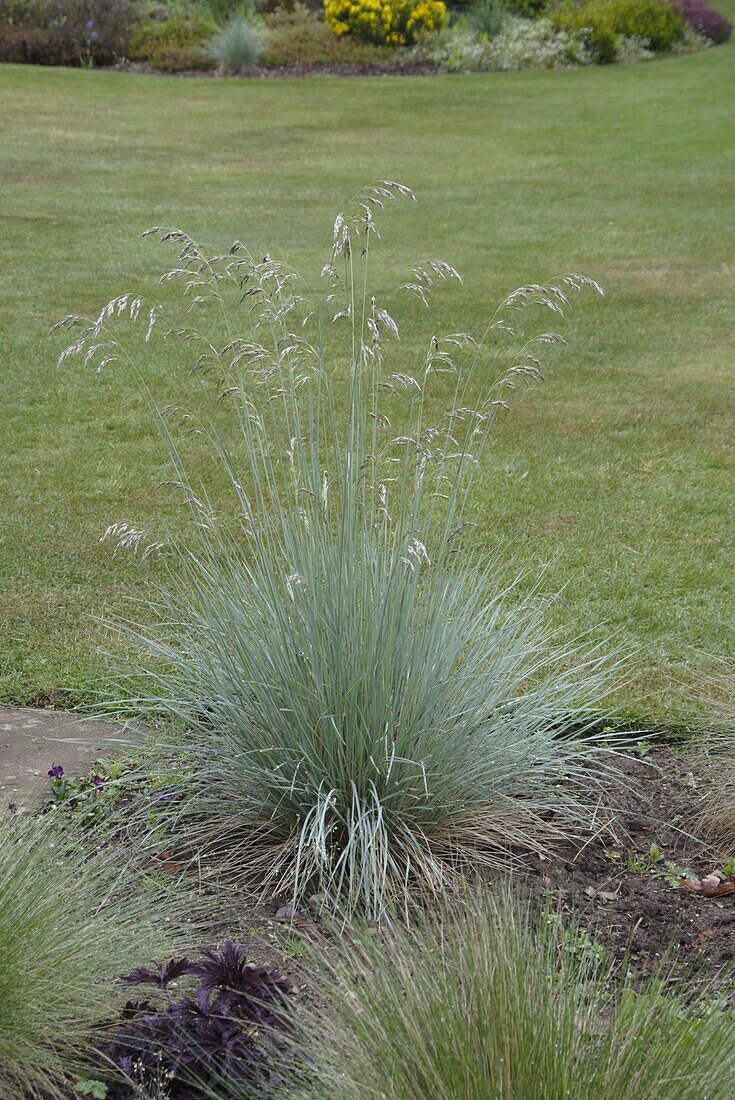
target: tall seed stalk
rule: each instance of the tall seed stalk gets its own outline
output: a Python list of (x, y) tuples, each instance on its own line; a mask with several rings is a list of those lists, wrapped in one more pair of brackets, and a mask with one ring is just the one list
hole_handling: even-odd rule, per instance
[[(173, 547), (152, 630), (131, 629), (150, 657), (142, 670), (151, 688), (134, 706), (181, 720), (191, 732), (186, 751), (192, 764), (184, 829), (196, 849), (241, 875), (293, 893), (295, 902), (316, 888), (329, 903), (380, 917), (387, 903), (417, 887), (440, 892), (466, 863), (499, 861), (520, 846), (540, 850), (574, 825), (590, 824), (590, 749), (611, 746), (608, 737), (589, 736), (606, 692), (609, 663), (595, 646), (557, 644), (537, 603), (498, 583), (495, 563), (467, 546), (473, 487), (497, 413), (515, 387), (543, 379), (538, 350), (564, 341), (547, 330), (523, 341), (510, 321), (529, 305), (563, 316), (573, 293), (598, 284), (580, 275), (566, 275), (553, 285), (524, 285), (504, 299), (479, 341), (463, 331), (431, 336), (416, 369), (393, 368), (401, 337), (397, 321), (371, 290), (371, 253), (379, 234), (374, 214), (398, 199), (415, 199), (408, 187), (385, 181), (359, 193), (335, 223), (322, 303), (311, 304), (295, 272), (266, 256), (259, 261), (237, 241), (226, 254), (212, 256), (180, 230), (149, 231), (181, 247), (177, 264), (160, 282), (182, 281), (190, 310), (209, 310), (211, 336), (190, 324), (166, 326), (164, 336), (178, 341), (206, 390), (214, 382), (215, 415), (197, 422), (177, 408), (161, 411), (175, 475), (169, 483), (182, 493), (201, 533), (196, 548)], [(145, 341), (162, 323), (161, 307), (125, 294), (111, 301), (59, 358), (81, 353), (100, 368), (129, 355), (110, 322), (120, 315), (146, 324)], [(236, 522), (220, 513), (203, 477), (191, 478), (175, 442), (171, 417), (195, 426), (215, 452), (238, 504)], [(427, 306), (438, 283), (462, 280), (450, 264), (433, 258), (415, 264), (399, 291)], [(105, 537), (145, 555), (164, 547), (127, 522), (110, 525)], [(240, 317), (229, 304), (232, 297), (250, 307), (246, 336), (238, 336)], [(219, 423), (227, 406), (234, 416), (235, 436)]]

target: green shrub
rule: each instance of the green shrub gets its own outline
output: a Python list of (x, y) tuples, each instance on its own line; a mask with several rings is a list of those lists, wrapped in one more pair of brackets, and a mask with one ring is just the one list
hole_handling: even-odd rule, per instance
[(160, 46), (151, 52), (148, 58), (148, 62), (153, 68), (166, 72), (183, 72), (201, 70), (209, 70), (215, 68), (215, 63), (201, 46), (175, 46)]
[(524, 18), (532, 19), (541, 16), (546, 10), (549, 5), (550, 0), (504, 0), (504, 5), (511, 13)]
[(555, 914), (542, 914), (536, 927), (527, 912), (504, 898), (492, 899), (480, 894), (442, 915), (441, 924), (422, 921), (410, 932), (396, 925), (381, 937), (368, 933), (318, 953), (319, 971), (313, 974), (317, 995), (310, 1004), (302, 1044), (314, 1053), (315, 1071), (310, 1087), (301, 1080), (293, 1086), (296, 1096), (345, 1100), (465, 1100), (559, 1100), (687, 1100), (699, 1096), (725, 1100), (735, 1089), (734, 1010), (712, 1014), (706, 993), (696, 993), (661, 972), (637, 991), (607, 963), (598, 945), (572, 925), (565, 928)]
[(38, 25), (43, 17), (43, 12), (47, 7), (46, 0), (0, 0), (0, 22), (10, 25), (29, 24)]
[[(588, 797), (597, 798), (594, 751), (610, 744), (607, 734), (591, 735), (606, 688), (606, 663), (600, 651), (556, 643), (546, 629), (543, 606), (532, 596), (518, 597), (499, 579), (508, 567), (480, 561), (462, 541), (467, 496), (506, 390), (541, 379), (536, 352), (559, 338), (522, 332), (524, 305), (563, 314), (570, 294), (592, 282), (569, 275), (557, 287), (527, 286), (509, 296), (489, 322), (487, 346), (462, 334), (434, 335), (413, 369), (404, 356), (390, 366), (397, 325), (368, 282), (375, 209), (411, 192), (394, 182), (360, 192), (347, 212), (337, 218), (321, 308), (304, 299), (292, 272), (269, 258), (255, 259), (239, 245), (215, 258), (179, 231), (162, 235), (183, 249), (171, 279), (184, 279), (202, 310), (214, 303), (227, 328), (172, 324), (186, 347), (202, 344), (193, 361), (217, 384), (207, 437), (220, 453), (239, 516), (235, 528), (214, 514), (213, 488), (191, 483), (174, 449), (174, 478), (197, 516), (198, 542), (172, 555), (142, 664), (151, 692), (134, 707), (167, 716), (190, 731), (187, 740), (189, 817), (177, 805), (177, 834), (236, 877), (261, 878), (299, 899), (315, 890), (338, 905), (380, 916), (388, 899), (414, 891), (440, 892), (465, 863), (501, 861), (515, 846), (542, 849), (589, 818)], [(108, 305), (61, 357), (86, 349), (106, 362), (117, 353), (107, 319), (124, 313), (142, 319), (141, 299), (125, 296)], [(459, 278), (450, 265), (432, 259), (416, 265), (394, 300), (429, 302), (433, 287)], [(144, 535), (123, 525), (108, 531), (119, 545), (142, 548)], [(234, 316), (241, 300), (253, 308), (244, 320)], [(144, 313), (154, 331), (158, 310)]]
[[(545, 9), (549, 0), (501, 0), (495, 0), (497, 6), (503, 9), (510, 14), (530, 19), (542, 13)], [(450, 21), (460, 20), (474, 8), (478, 5), (478, 0), (450, 0), (447, 4), (450, 16)]]
[(616, 31), (619, 35), (646, 39), (655, 52), (666, 51), (674, 44), (682, 40), (684, 34), (685, 24), (681, 13), (666, 0), (612, 0), (607, 0), (613, 10), (612, 17)]
[(337, 37), (319, 16), (301, 4), (297, 4), (292, 11), (278, 11), (264, 18), (270, 32), (262, 61), (264, 65), (290, 67), (339, 64), (365, 65), (378, 64), (382, 67), (395, 64), (398, 59), (395, 51), (362, 42), (350, 36)]
[(259, 62), (266, 48), (268, 33), (262, 22), (255, 22), (240, 15), (236, 15), (209, 40), (207, 48), (207, 55), (223, 72), (234, 74), (241, 73)]
[(564, 0), (559, 6), (550, 10), (547, 15), (556, 29), (582, 33), (587, 43), (601, 62), (614, 62), (619, 39), (632, 37), (645, 40), (655, 52), (667, 51), (683, 39), (685, 27), (683, 18), (673, 5), (663, 0), (590, 0), (581, 4), (574, 0)]
[(255, 0), (202, 0), (202, 5), (207, 11), (214, 22), (218, 25), (222, 25), (236, 15), (241, 15), (247, 18), (253, 18), (256, 14), (256, 5)]
[(574, 0), (562, 0), (562, 3), (548, 12), (547, 16), (555, 30), (583, 36), (586, 45), (592, 52), (596, 60), (601, 63), (612, 63), (616, 56), (618, 36), (611, 19), (609, 0), (589, 0), (589, 3), (581, 4)]
[(95, 1064), (91, 1030), (109, 1018), (113, 1005), (122, 1006), (127, 998), (117, 987), (118, 977), (133, 966), (182, 946), (175, 908), (164, 891), (147, 889), (144, 882), (132, 880), (114, 851), (96, 853), (69, 830), (62, 829), (56, 813), (37, 819), (6, 813), (0, 822), (0, 1087), (3, 1100), (49, 1100), (71, 1096), (71, 1082), (76, 1073), (94, 1077), (105, 1071)]
[(158, 18), (155, 9), (144, 14), (139, 20), (131, 33), (127, 55), (130, 60), (148, 62), (156, 68), (166, 68), (166, 60), (172, 61), (178, 56), (182, 61), (189, 57), (193, 63), (188, 68), (203, 68), (204, 53), (203, 48), (216, 29), (216, 24), (208, 15), (190, 8), (183, 8), (179, 11), (166, 11), (164, 18)]

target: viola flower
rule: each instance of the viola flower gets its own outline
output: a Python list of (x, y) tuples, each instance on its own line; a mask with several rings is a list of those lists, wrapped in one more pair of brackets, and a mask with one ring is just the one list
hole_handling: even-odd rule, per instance
[(47, 774), (52, 779), (61, 779), (64, 774), (64, 769), (62, 765), (58, 764), (54, 764)]
[(14, 802), (10, 802), (7, 807), (9, 812), (16, 812), (17, 810), (17, 804)]
[(89, 19), (86, 23), (87, 30), (88, 29), (92, 29), (94, 26), (94, 21), (93, 19)]
[(98, 775), (93, 775), (91, 778), (91, 782), (95, 788), (99, 791), (104, 790), (106, 779)]

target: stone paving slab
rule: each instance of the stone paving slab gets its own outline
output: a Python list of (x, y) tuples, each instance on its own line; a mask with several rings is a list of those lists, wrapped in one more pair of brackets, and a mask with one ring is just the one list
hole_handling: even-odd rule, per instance
[(37, 803), (48, 788), (48, 770), (56, 763), (63, 764), (65, 775), (72, 777), (81, 773), (98, 759), (121, 753), (140, 739), (140, 734), (130, 727), (109, 722), (81, 719), (74, 714), (42, 709), (0, 707), (0, 811), (10, 803), (16, 803), (19, 809), (26, 809)]

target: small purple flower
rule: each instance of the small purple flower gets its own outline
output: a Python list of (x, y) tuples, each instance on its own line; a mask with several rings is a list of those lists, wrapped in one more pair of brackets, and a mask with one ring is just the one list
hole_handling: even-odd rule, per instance
[(10, 802), (7, 807), (9, 812), (16, 812), (17, 810), (17, 804), (14, 802)]
[(64, 769), (62, 765), (58, 764), (54, 764), (47, 774), (52, 779), (61, 779), (64, 774)]
[(91, 779), (93, 786), (99, 791), (104, 790), (106, 779), (98, 775), (94, 775)]
[(90, 19), (86, 22), (86, 27), (91, 30), (94, 26), (94, 19)]
[(100, 36), (96, 30), (92, 30), (90, 34), (90, 38), (92, 39), (96, 39)]

